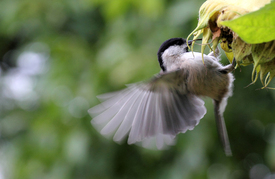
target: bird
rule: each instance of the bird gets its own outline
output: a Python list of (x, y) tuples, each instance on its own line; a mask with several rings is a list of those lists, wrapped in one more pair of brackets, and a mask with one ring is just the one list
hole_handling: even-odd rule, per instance
[(146, 148), (157, 149), (161, 150), (175, 144), (175, 137), (180, 133), (184, 133), (188, 130), (193, 130), (207, 112), (202, 97), (210, 97), (213, 101), (215, 118), (218, 132), (225, 154), (229, 156), (233, 154), (232, 153), (223, 114), (227, 104), (227, 100), (233, 93), (233, 85), (234, 77), (231, 72), (234, 70), (235, 60), (230, 64), (223, 66), (220, 62), (220, 56), (218, 48), (207, 55), (203, 53), (204, 63), (200, 52), (188, 52), (189, 47), (195, 40), (191, 40), (187, 41), (183, 38), (171, 38), (162, 43), (157, 53), (158, 61), (161, 69), (159, 73), (149, 80), (128, 85), (124, 90), (100, 95), (98, 97), (101, 103), (88, 110), (92, 118), (91, 123), (103, 136), (112, 137), (115, 142), (122, 143), (127, 138), (128, 144), (138, 144)]

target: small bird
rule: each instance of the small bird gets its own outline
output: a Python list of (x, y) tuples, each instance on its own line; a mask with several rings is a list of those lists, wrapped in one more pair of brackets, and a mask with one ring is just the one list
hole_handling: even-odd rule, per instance
[(163, 43), (160, 47), (157, 54), (161, 71), (150, 80), (146, 82), (141, 82), (129, 85), (123, 90), (98, 96), (102, 103), (92, 108), (88, 111), (93, 118), (91, 122), (94, 127), (104, 136), (113, 136), (113, 140), (119, 143), (128, 137), (128, 144), (139, 143), (144, 147), (149, 148), (157, 147), (157, 149), (162, 149), (169, 145), (173, 145), (175, 136), (180, 133), (184, 133), (188, 130), (192, 130), (206, 114), (205, 102), (200, 98), (205, 96), (213, 99), (215, 116), (219, 135), (226, 155), (231, 155), (231, 150), (223, 115), (227, 102), (228, 97), (232, 95), (232, 91), (234, 78), (231, 72), (234, 68), (235, 61), (231, 64), (224, 66), (220, 63), (219, 50), (212, 52), (207, 55), (203, 54), (204, 64), (202, 60), (202, 54), (197, 52), (188, 52), (188, 45), (192, 44), (192, 40), (187, 42), (182, 38), (171, 38)]

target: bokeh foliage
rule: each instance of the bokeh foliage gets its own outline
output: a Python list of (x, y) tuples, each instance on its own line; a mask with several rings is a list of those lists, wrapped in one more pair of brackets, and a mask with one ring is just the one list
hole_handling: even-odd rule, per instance
[[(98, 103), (96, 96), (103, 93), (121, 89), (127, 84), (148, 79), (159, 71), (156, 53), (160, 44), (168, 38), (177, 37), (186, 37), (197, 24), (198, 9), (204, 0), (139, 0), (84, 0), (80, 1), (2, 0), (0, 4), (0, 53), (1, 57), (0, 106), (0, 178), (49, 178), (53, 179), (86, 178), (104, 179), (111, 178), (169, 178), (173, 179), (230, 178), (262, 178), (271, 175), (275, 170), (275, 125), (274, 121), (275, 111), (275, 90), (258, 90), (262, 85), (258, 83), (246, 88), (250, 81), (251, 69), (245, 68), (234, 72), (235, 78), (234, 96), (229, 99), (227, 108), (224, 114), (232, 147), (233, 157), (225, 157), (216, 130), (211, 99), (205, 98), (208, 113), (194, 130), (178, 136), (177, 144), (166, 151), (155, 151), (144, 149), (135, 145), (119, 144), (104, 138), (91, 126), (87, 110)], [(228, 61), (224, 58), (223, 63), (227, 65)]]

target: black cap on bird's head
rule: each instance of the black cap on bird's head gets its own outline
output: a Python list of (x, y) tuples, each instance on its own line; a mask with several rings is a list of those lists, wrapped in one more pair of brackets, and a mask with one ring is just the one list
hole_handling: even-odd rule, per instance
[(178, 45), (178, 46), (182, 45), (186, 43), (186, 40), (182, 38), (173, 38), (169, 39), (162, 43), (162, 44), (159, 49), (157, 54), (159, 63), (162, 70), (165, 71), (166, 71), (165, 67), (163, 66), (163, 62), (162, 55), (165, 50), (172, 46)]
[[(162, 70), (165, 71), (166, 71), (166, 70), (163, 64), (162, 54), (163, 54), (165, 50), (172, 46), (177, 46), (175, 45), (180, 46), (186, 44), (186, 47), (184, 48), (184, 52), (188, 52), (188, 47), (186, 43), (186, 40), (183, 38), (173, 38), (169, 39), (164, 42), (163, 43), (160, 47), (157, 54), (159, 63)], [(189, 47), (191, 45), (194, 40), (189, 40), (188, 43)], [(198, 40), (202, 40), (200, 39), (195, 39)]]

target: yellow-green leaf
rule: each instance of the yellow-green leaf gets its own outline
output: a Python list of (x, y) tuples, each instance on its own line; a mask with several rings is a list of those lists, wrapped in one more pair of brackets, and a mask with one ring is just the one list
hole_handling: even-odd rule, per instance
[(271, 3), (258, 10), (244, 15), (232, 20), (228, 21), (222, 21), (221, 24), (228, 27), (238, 34), (246, 43), (253, 44), (271, 41), (275, 39), (275, 7), (275, 1), (272, 1)]

